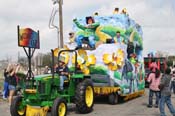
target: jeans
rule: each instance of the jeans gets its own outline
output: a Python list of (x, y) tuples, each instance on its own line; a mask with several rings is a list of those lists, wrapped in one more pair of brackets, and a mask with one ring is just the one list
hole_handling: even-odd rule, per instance
[(4, 87), (3, 94), (3, 98), (7, 98), (9, 95), (9, 90), (8, 85), (9, 87), (8, 82), (4, 82)]
[(60, 76), (60, 89), (63, 90), (64, 88), (63, 89), (64, 81), (68, 79), (67, 76)]
[(9, 85), (8, 88), (10, 90), (16, 90), (16, 86), (12, 85)]
[(156, 95), (156, 99), (155, 104), (156, 105), (158, 106), (160, 97), (160, 91), (154, 91), (150, 89), (149, 92), (149, 102), (148, 100), (150, 106), (151, 105), (152, 107), (153, 103), (153, 95), (155, 94)]
[(173, 116), (175, 116), (175, 110), (171, 102), (171, 96), (167, 96), (161, 95), (160, 104), (159, 108), (160, 112), (160, 116), (166, 116), (165, 113), (164, 109), (165, 111), (165, 106), (164, 108), (166, 102), (166, 106), (167, 105), (169, 110)]
[(173, 90), (174, 95), (175, 93), (175, 81), (173, 81), (175, 80), (171, 81), (171, 90)]

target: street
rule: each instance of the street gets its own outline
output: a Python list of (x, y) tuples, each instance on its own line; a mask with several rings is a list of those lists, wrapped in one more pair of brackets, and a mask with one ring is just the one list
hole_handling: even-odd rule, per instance
[[(92, 112), (88, 114), (78, 114), (75, 110), (74, 104), (70, 106), (67, 115), (70, 116), (159, 116), (159, 109), (157, 108), (147, 108), (148, 94), (148, 89), (146, 89), (145, 95), (142, 96), (125, 102), (124, 103), (120, 103), (116, 105), (109, 105), (107, 99), (100, 99), (96, 100), (95, 105), (94, 103), (94, 108), (93, 112)], [(7, 101), (3, 101), (1, 98), (0, 103), (0, 108), (1, 116), (10, 116), (9, 107)], [(175, 96), (173, 93), (172, 98), (173, 104), (175, 107)], [(167, 116), (171, 116), (168, 109), (167, 110), (167, 105), (166, 108), (166, 112)], [(50, 114), (49, 112), (47, 116), (50, 116)]]

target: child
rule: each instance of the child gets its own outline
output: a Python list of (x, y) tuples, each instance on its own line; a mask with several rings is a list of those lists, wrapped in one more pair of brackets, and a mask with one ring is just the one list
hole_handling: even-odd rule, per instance
[(69, 79), (67, 78), (69, 73), (68, 74), (69, 71), (67, 66), (63, 61), (59, 61), (59, 65), (56, 70), (57, 70), (58, 74), (59, 72), (60, 82), (60, 90), (62, 91), (64, 89), (63, 87), (64, 83), (64, 79), (65, 80)]

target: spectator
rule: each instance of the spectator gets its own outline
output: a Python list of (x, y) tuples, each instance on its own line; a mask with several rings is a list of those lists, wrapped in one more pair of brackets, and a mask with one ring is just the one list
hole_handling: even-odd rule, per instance
[(158, 66), (154, 57), (151, 61), (151, 63), (149, 67), (152, 72), (153, 72), (157, 71), (155, 70), (158, 69)]
[(158, 108), (159, 101), (160, 95), (160, 89), (158, 87), (160, 83), (160, 71), (158, 70), (155, 71), (157, 72), (153, 72), (149, 74), (147, 81), (148, 81), (150, 85), (149, 86), (149, 94), (148, 107), (151, 108), (153, 104), (153, 96), (155, 93), (156, 96), (155, 107)]
[(59, 61), (58, 68), (57, 66), (56, 72), (58, 72), (60, 79), (60, 88), (61, 92), (64, 88), (63, 89), (64, 81), (68, 79), (67, 76), (68, 78), (68, 73), (69, 71), (67, 66), (63, 61)]
[(47, 66), (45, 66), (44, 70), (44, 74), (48, 74), (49, 72), (49, 67)]
[(8, 82), (8, 74), (7, 70), (8, 69), (9, 65), (8, 66), (6, 70), (5, 68), (4, 71), (4, 86), (3, 95), (3, 99), (6, 100), (7, 99), (9, 95), (9, 91), (8, 86), (9, 85)]
[(159, 88), (161, 91), (161, 96), (159, 109), (160, 111), (160, 116), (166, 116), (165, 113), (165, 102), (167, 105), (169, 110), (173, 116), (175, 116), (175, 110), (171, 102), (171, 94), (170, 87), (171, 77), (170, 72), (171, 74), (171, 69), (169, 68), (168, 67), (165, 71), (165, 75), (163, 75), (162, 79), (161, 77), (161, 81), (159, 87)]
[[(174, 75), (175, 76), (175, 66), (174, 64), (171, 70), (171, 74)], [(174, 74), (173, 74), (173, 73), (174, 73)]]
[(13, 66), (15, 65), (11, 65), (9, 69), (10, 70), (6, 70), (9, 72), (9, 105), (11, 105), (13, 98), (16, 88), (17, 83), (16, 79), (16, 75), (15, 75), (18, 71), (20, 67), (20, 65), (16, 64), (18, 65)]
[(172, 75), (171, 84), (171, 92), (173, 90), (174, 95), (175, 93), (175, 71), (172, 71)]

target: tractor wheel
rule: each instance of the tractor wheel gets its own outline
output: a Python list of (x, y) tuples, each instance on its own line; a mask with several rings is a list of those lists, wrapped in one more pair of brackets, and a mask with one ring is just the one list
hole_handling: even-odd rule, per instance
[(117, 104), (119, 101), (119, 97), (117, 93), (111, 93), (108, 97), (109, 103), (113, 105)]
[(14, 98), (11, 104), (10, 109), (11, 116), (25, 116), (26, 111), (26, 107), (22, 106), (22, 97), (20, 96), (18, 96)]
[(76, 107), (78, 111), (78, 112), (83, 113), (88, 113), (92, 111), (93, 110), (94, 100), (94, 90), (92, 81), (89, 79), (87, 79), (83, 81), (77, 85), (75, 96), (75, 101)]
[(51, 116), (66, 116), (67, 110), (67, 104), (65, 99), (61, 98), (56, 98), (54, 101), (51, 111)]

